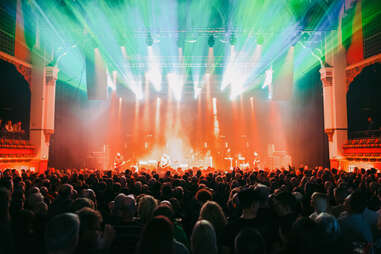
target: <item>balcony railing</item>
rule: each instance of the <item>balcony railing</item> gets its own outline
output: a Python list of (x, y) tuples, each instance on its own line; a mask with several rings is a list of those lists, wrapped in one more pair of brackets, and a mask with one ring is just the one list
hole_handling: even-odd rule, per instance
[(349, 139), (353, 139), (370, 138), (376, 138), (380, 137), (381, 139), (381, 130), (366, 130), (364, 131), (353, 131), (348, 133), (348, 134)]
[(22, 132), (8, 132), (4, 130), (0, 130), (0, 139), (4, 139), (21, 140), (25, 140), (29, 139), (29, 137), (28, 133), (24, 131)]

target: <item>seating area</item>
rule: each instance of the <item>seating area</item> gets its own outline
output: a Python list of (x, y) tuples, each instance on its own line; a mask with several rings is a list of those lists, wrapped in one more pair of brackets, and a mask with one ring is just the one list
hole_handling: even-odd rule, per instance
[(353, 140), (368, 138), (372, 139), (377, 138), (381, 138), (381, 130), (366, 130), (364, 131), (358, 131), (350, 132), (349, 134), (349, 138)]
[(19, 121), (16, 123), (14, 123), (10, 120), (3, 123), (2, 119), (0, 117), (0, 138), (19, 140), (24, 140), (28, 138), (27, 133), (22, 127), (22, 123)]
[(34, 148), (29, 142), (29, 141), (21, 139), (13, 139), (1, 138), (0, 141), (0, 160), (4, 159), (21, 158), (29, 158), (33, 157), (35, 153)]
[(372, 161), (381, 161), (381, 138), (379, 137), (368, 138), (366, 137), (359, 137), (359, 138), (348, 140), (348, 142), (343, 146), (344, 154), (348, 160)]
[(0, 117), (0, 161), (7, 161), (17, 159), (25, 159), (32, 158), (35, 154), (34, 147), (30, 143), (28, 139), (28, 135), (22, 127), (24, 125), (19, 121), (14, 124), (11, 120), (3, 121)]

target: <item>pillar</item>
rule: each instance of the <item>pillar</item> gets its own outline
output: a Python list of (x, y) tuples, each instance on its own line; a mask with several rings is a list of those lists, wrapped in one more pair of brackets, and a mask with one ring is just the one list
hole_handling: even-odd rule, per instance
[(327, 134), (329, 143), (329, 156), (331, 167), (340, 168), (345, 168), (347, 164), (344, 156), (343, 147), (347, 140), (347, 128), (348, 124), (347, 119), (346, 83), (346, 78), (345, 74), (346, 62), (345, 50), (340, 44), (339, 46), (332, 48), (326, 56), (327, 64), (320, 69), (321, 78), (323, 86), (324, 118), (324, 125), (325, 133)]
[(54, 133), (55, 96), (55, 89), (58, 72), (58, 67), (46, 67), (39, 51), (35, 49), (32, 52), (32, 68), (31, 91), (31, 103), (30, 126), (30, 141), (36, 150), (34, 161), (39, 165), (38, 171), (42, 172), (47, 169), (49, 153), (50, 136)]

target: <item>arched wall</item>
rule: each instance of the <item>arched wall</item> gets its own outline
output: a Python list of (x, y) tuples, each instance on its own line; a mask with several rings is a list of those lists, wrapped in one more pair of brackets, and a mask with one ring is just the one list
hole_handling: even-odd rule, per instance
[(15, 122), (22, 121), (22, 127), (28, 134), (30, 114), (31, 94), (29, 85), (22, 74), (20, 74), (16, 67), (11, 63), (7, 62), (3, 60), (0, 60), (0, 73), (2, 80), (2, 84), (0, 87), (0, 117), (3, 121), (12, 120), (10, 121)]

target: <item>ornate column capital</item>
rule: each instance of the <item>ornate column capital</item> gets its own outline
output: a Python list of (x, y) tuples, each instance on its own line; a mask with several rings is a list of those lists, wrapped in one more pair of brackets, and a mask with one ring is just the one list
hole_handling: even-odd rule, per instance
[(57, 67), (49, 66), (48, 66), (45, 68), (46, 72), (46, 79), (47, 85), (54, 85), (56, 80), (58, 79), (58, 74), (59, 70)]
[(319, 71), (321, 75), (321, 79), (324, 87), (332, 86), (333, 84), (333, 67), (322, 67)]
[(327, 128), (329, 129), (325, 129), (325, 133), (326, 133), (328, 137), (328, 141), (331, 142), (333, 141), (333, 135), (335, 131), (333, 128)]
[(43, 133), (45, 137), (45, 141), (48, 143), (50, 142), (50, 138), (53, 133), (54, 135), (54, 130), (49, 129), (45, 129), (44, 128)]

